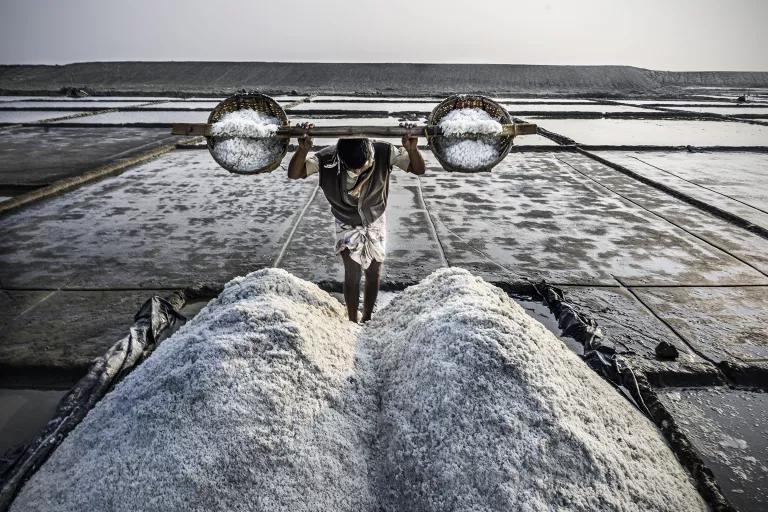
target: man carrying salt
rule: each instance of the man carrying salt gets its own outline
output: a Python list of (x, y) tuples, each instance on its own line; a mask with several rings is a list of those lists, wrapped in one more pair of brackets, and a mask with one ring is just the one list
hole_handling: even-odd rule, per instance
[(390, 174), (395, 167), (420, 176), (426, 171), (424, 161), (418, 149), (416, 136), (403, 136), (401, 148), (388, 143), (362, 138), (340, 138), (336, 145), (327, 147), (308, 157), (313, 141), (307, 132), (314, 126), (306, 122), (299, 126), (306, 130), (304, 136), (298, 138), (298, 147), (289, 164), (288, 177), (292, 179), (302, 179), (313, 174), (319, 174), (319, 183), (330, 205), (335, 221), (336, 242), (335, 251), (341, 255), (344, 264), (345, 276), (343, 291), (350, 321), (358, 322), (359, 293), (361, 276), (365, 272), (365, 284), (362, 323), (370, 319), (378, 293), (382, 263), (385, 259), (386, 225), (385, 211), (387, 204)]

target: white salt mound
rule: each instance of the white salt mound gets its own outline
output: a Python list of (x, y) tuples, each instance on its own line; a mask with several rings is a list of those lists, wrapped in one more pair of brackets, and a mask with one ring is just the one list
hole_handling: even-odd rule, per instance
[(212, 511), (290, 511), (371, 510), (374, 500), (368, 479), (372, 427), (376, 409), (367, 357), (355, 348), (359, 327), (347, 321), (343, 305), (322, 290), (281, 270), (268, 269), (231, 281), (222, 293), (115, 388), (88, 415), (25, 486), (13, 504), (12, 511)]
[[(492, 163), (499, 156), (499, 152), (494, 143), (493, 134), (501, 133), (502, 125), (491, 117), (485, 110), (478, 108), (453, 109), (440, 120), (439, 124), (444, 136), (448, 137), (443, 140), (443, 158), (453, 166), (468, 171), (477, 170)], [(461, 135), (484, 135), (485, 137), (473, 139), (450, 138), (463, 136)]]
[(223, 292), (97, 404), (23, 488), (11, 512), (103, 510), (118, 511), (425, 511), (656, 511), (705, 510), (701, 498), (653, 425), (559, 340), (498, 289), (460, 269), (443, 269), (398, 295), (362, 329), (347, 321), (343, 305), (322, 290), (281, 270), (267, 269), (230, 281)]
[(380, 394), (377, 452), (377, 492), (383, 510), (454, 511), (533, 511), (556, 510), (581, 511), (678, 511), (705, 510), (705, 506), (690, 480), (653, 425), (552, 334), (500, 290), (460, 269), (442, 269), (400, 294), (365, 327), (363, 342), (375, 353)]
[(249, 109), (242, 109), (225, 114), (218, 122), (211, 125), (211, 135), (216, 136), (249, 137), (268, 137), (275, 134), (281, 123), (276, 117), (257, 111)]
[(444, 158), (451, 164), (466, 170), (473, 170), (481, 168), (491, 163), (498, 158), (499, 153), (495, 146), (487, 142), (480, 140), (465, 139), (460, 141), (447, 143), (444, 147)]
[(453, 109), (440, 120), (439, 125), (444, 136), (452, 136), (466, 134), (497, 134), (502, 132), (502, 125), (488, 114), (485, 110), (478, 108)]
[(251, 109), (241, 109), (224, 115), (221, 120), (211, 125), (211, 134), (216, 138), (213, 151), (215, 158), (226, 166), (241, 172), (252, 172), (260, 169), (275, 161), (282, 154), (283, 142), (275, 139), (256, 139), (247, 137), (269, 137), (275, 134), (280, 125), (280, 121), (274, 117)]

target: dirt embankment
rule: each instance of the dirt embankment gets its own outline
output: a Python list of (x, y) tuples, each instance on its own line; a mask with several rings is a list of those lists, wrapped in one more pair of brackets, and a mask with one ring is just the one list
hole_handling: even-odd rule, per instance
[(655, 95), (673, 93), (684, 87), (720, 87), (743, 88), (768, 87), (768, 72), (664, 72), (626, 66), (580, 66), (456, 64), (378, 64), (226, 62), (93, 62), (53, 66), (33, 65), (0, 65), (0, 91), (22, 93), (58, 91), (61, 87), (86, 87), (98, 94), (121, 93), (142, 94), (227, 94), (244, 88), (275, 92), (370, 94), (434, 94), (441, 95), (457, 92), (572, 95)]

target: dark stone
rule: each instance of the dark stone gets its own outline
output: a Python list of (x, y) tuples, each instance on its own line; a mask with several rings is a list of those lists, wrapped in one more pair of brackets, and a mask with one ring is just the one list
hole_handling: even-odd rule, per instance
[(674, 360), (678, 358), (679, 352), (677, 348), (669, 342), (665, 341), (662, 341), (656, 345), (655, 351), (656, 357), (661, 360)]

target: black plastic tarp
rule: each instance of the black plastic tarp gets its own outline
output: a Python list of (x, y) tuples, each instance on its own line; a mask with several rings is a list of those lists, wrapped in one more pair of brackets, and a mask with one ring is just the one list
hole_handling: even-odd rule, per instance
[(583, 343), (584, 347), (583, 359), (595, 371), (608, 381), (619, 388), (634, 404), (641, 412), (651, 418), (651, 414), (643, 400), (636, 377), (633, 371), (616, 352), (615, 347), (603, 339), (603, 335), (596, 321), (578, 311), (576, 307), (565, 299), (563, 292), (559, 288), (542, 283), (537, 288), (552, 312), (558, 320), (559, 327), (564, 335), (573, 337)]
[(35, 440), (21, 450), (13, 461), (0, 476), (0, 512), (5, 512), (26, 480), (42, 465), (71, 430), (75, 428), (93, 406), (125, 375), (152, 352), (157, 345), (187, 321), (177, 310), (185, 302), (181, 294), (175, 294), (167, 300), (155, 295), (145, 302), (136, 314), (128, 335), (117, 342), (103, 355), (94, 361), (88, 372), (68, 393), (59, 403), (54, 418), (49, 421), (44, 430)]

